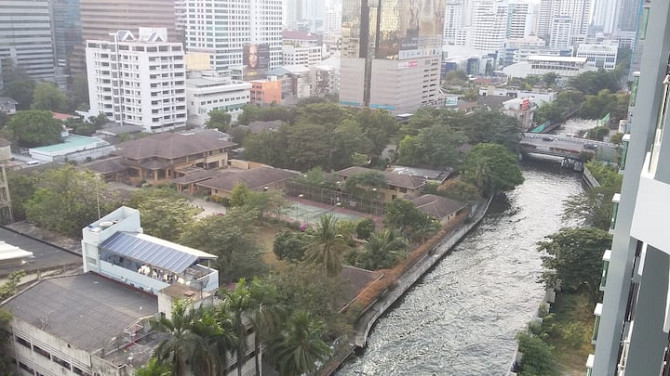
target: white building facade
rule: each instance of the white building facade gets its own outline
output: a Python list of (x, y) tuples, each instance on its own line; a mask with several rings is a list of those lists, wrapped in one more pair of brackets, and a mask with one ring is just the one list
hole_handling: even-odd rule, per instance
[(472, 20), (469, 38), (468, 46), (473, 49), (484, 52), (488, 52), (503, 51), (508, 27), (508, 5), (505, 1), (489, 0), (478, 0), (473, 7)]
[(588, 65), (598, 68), (602, 68), (606, 70), (614, 70), (616, 66), (617, 56), (619, 44), (618, 41), (607, 41), (600, 44), (580, 44), (577, 50), (576, 56), (586, 58)]
[(307, 67), (320, 64), (322, 55), (322, 49), (320, 46), (300, 47), (285, 44), (283, 47), (283, 65), (301, 65)]
[(86, 53), (90, 108), (91, 113), (102, 113), (110, 119), (120, 125), (134, 125), (143, 127), (146, 132), (162, 132), (186, 126), (186, 112), (184, 52), (181, 43), (166, 43), (167, 29), (151, 29), (141, 28), (137, 39), (130, 31), (119, 31), (114, 34), (111, 41), (87, 41)]
[(186, 81), (186, 92), (188, 115), (188, 122), (189, 126), (204, 127), (209, 119), (209, 113), (213, 110), (221, 110), (226, 112), (231, 115), (231, 121), (236, 121), (238, 116), (242, 113), (242, 107), (250, 102), (250, 83), (236, 80), (226, 77), (219, 77), (215, 75), (205, 75), (199, 74), (197, 78), (190, 76)]

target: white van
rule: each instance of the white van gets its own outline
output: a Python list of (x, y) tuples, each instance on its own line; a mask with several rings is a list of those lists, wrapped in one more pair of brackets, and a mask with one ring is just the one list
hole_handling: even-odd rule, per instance
[(28, 166), (32, 166), (39, 165), (40, 162), (36, 160), (33, 160), (26, 162), (27, 167)]

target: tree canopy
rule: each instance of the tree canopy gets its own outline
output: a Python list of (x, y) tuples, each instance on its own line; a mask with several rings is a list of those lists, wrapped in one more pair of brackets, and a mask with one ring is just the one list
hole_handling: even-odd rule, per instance
[(502, 146), (497, 144), (478, 144), (470, 150), (466, 157), (463, 168), (462, 181), (473, 184), (487, 194), (492, 194), (513, 189), (518, 185), (522, 184), (524, 180), (516, 156)]
[(563, 228), (558, 232), (548, 236), (546, 241), (538, 242), (538, 250), (547, 252), (547, 255), (542, 257), (544, 269), (541, 280), (549, 286), (553, 286), (559, 278), (562, 282), (561, 286), (568, 291), (575, 291), (582, 288), (587, 291), (593, 303), (598, 300), (602, 266), (602, 258), (604, 251), (611, 246), (611, 235), (604, 230), (593, 228)]
[(21, 145), (27, 147), (32, 147), (55, 144), (61, 142), (61, 133), (63, 129), (62, 125), (59, 120), (53, 119), (51, 111), (33, 110), (27, 111), (18, 111), (7, 124), (6, 129), (10, 131), (11, 137)]
[(31, 108), (35, 110), (45, 110), (59, 112), (66, 112), (69, 110), (68, 105), (68, 99), (66, 95), (58, 89), (55, 84), (48, 82), (40, 82), (35, 88), (33, 94), (33, 101)]
[(195, 216), (200, 210), (192, 206), (185, 197), (173, 190), (168, 188), (156, 188), (150, 187), (133, 192), (129, 205), (134, 208), (140, 210), (142, 221), (142, 226), (145, 233), (163, 239), (171, 241), (176, 241), (182, 233), (193, 221)]
[(226, 132), (230, 127), (232, 116), (224, 110), (213, 110), (209, 112), (209, 120), (207, 121), (206, 128), (212, 129), (216, 129), (222, 132)]

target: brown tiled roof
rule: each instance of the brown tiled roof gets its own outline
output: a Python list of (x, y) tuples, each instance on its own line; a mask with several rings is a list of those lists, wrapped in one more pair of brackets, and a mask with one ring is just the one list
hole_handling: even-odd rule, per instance
[(180, 184), (189, 184), (194, 183), (212, 178), (221, 173), (221, 170), (215, 170), (211, 169), (209, 170), (203, 170), (192, 172), (178, 178), (172, 180), (173, 183)]
[(111, 173), (125, 171), (126, 167), (121, 161), (121, 157), (114, 157), (101, 160), (95, 161), (83, 166), (86, 168), (102, 174), (106, 174)]
[(201, 130), (179, 133), (168, 132), (152, 135), (139, 139), (118, 144), (115, 153), (129, 159), (134, 159), (136, 160), (156, 157), (170, 160), (200, 153), (222, 149), (230, 149), (237, 144), (228, 141), (224, 141), (224, 135), (216, 130)]
[(410, 199), (418, 209), (432, 217), (441, 219), (465, 207), (466, 205), (460, 202), (447, 198), (431, 194), (424, 194), (422, 196)]
[(338, 176), (350, 177), (357, 174), (369, 172), (377, 172), (383, 174), (386, 178), (388, 184), (399, 188), (416, 189), (421, 187), (424, 183), (425, 179), (418, 177), (407, 175), (397, 174), (392, 172), (375, 170), (357, 166), (353, 166), (336, 172)]
[(236, 185), (243, 182), (249, 189), (255, 190), (296, 177), (300, 173), (275, 168), (267, 166), (263, 166), (248, 170), (226, 169), (210, 179), (196, 184), (206, 188), (221, 190), (231, 192)]
[(318, 40), (317, 36), (307, 31), (297, 30), (284, 30), (282, 33), (283, 39), (298, 40), (304, 40), (308, 41), (313, 40), (315, 41)]

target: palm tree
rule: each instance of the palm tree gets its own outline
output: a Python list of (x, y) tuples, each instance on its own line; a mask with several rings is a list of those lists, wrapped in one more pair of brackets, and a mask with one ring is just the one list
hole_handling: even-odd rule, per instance
[(396, 235), (394, 231), (386, 229), (378, 233), (373, 234), (365, 245), (366, 252), (360, 255), (359, 262), (360, 267), (370, 270), (389, 268), (403, 257), (404, 253), (408, 248), (408, 244), (400, 237)]
[(331, 350), (321, 337), (325, 330), (325, 324), (322, 320), (314, 319), (309, 313), (302, 311), (295, 311), (288, 319), (280, 337), (277, 337), (270, 345), (270, 358), (281, 376), (298, 376), (316, 370), (318, 361), (324, 362), (331, 354)]
[(249, 287), (252, 302), (252, 306), (249, 315), (250, 322), (254, 330), (254, 339), (255, 359), (256, 375), (260, 374), (260, 353), (261, 343), (265, 343), (276, 337), (280, 330), (286, 314), (284, 307), (279, 302), (277, 298), (278, 294), (276, 286), (265, 283), (255, 277)]
[(330, 214), (322, 217), (313, 234), (309, 245), (305, 254), (306, 260), (321, 265), (329, 277), (338, 275), (341, 270), (343, 254), (348, 248), (344, 239), (337, 231), (337, 221)]
[(252, 304), (250, 292), (246, 285), (246, 281), (243, 277), (239, 281), (234, 290), (224, 289), (223, 293), (225, 297), (223, 308), (230, 312), (231, 324), (233, 330), (237, 337), (237, 340), (233, 348), (237, 361), (238, 376), (242, 376), (242, 369), (247, 350), (247, 330), (244, 318), (247, 311), (251, 308)]
[(170, 363), (172, 370), (172, 375), (177, 376), (182, 376), (190, 373), (194, 374), (212, 376), (216, 375), (217, 356), (210, 346), (206, 338), (201, 335), (203, 330), (197, 328), (193, 325), (203, 313), (202, 309), (194, 310), (181, 300), (177, 300), (173, 307), (171, 320), (163, 317), (158, 320), (152, 320), (151, 325), (156, 330), (169, 333), (169, 337), (160, 342), (154, 351), (154, 355), (158, 364)]

